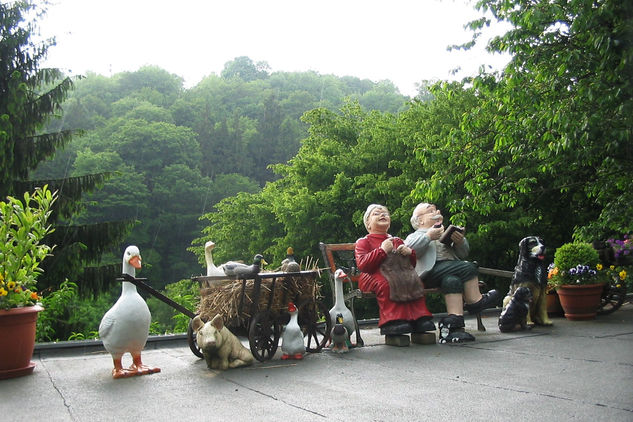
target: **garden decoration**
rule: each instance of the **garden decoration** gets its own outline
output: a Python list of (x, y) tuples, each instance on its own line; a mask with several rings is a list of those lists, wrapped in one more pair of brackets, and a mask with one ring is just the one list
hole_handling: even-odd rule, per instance
[(532, 300), (532, 292), (528, 287), (522, 286), (517, 288), (513, 293), (510, 300), (506, 305), (500, 315), (498, 322), (498, 327), (501, 332), (507, 332), (514, 331), (518, 329), (524, 330), (532, 327), (528, 325), (527, 320), (530, 308), (530, 303)]
[(530, 327), (537, 325), (551, 326), (554, 323), (548, 318), (547, 307), (547, 293), (548, 287), (547, 268), (545, 262), (545, 256), (546, 248), (542, 239), (537, 236), (528, 236), (519, 241), (519, 254), (518, 259), (510, 285), (509, 291), (503, 301), (502, 313), (511, 301), (516, 290), (520, 287), (525, 287), (529, 289), (532, 297), (527, 315), (526, 324)]
[(221, 267), (224, 272), (226, 276), (245, 277), (252, 277), (261, 271), (262, 266), (267, 264), (262, 255), (260, 254), (256, 254), (253, 259), (253, 263), (249, 265), (239, 262), (233, 261), (229, 261), (221, 265)]
[(0, 379), (16, 377), (32, 373), (35, 365), (31, 360), (35, 343), (36, 322), (38, 313), (44, 310), (38, 303), (40, 299), (36, 289), (37, 278), (42, 272), (41, 263), (50, 253), (54, 247), (41, 243), (44, 237), (53, 231), (52, 227), (46, 223), (51, 213), (51, 207), (57, 196), (45, 186), (36, 189), (32, 195), (28, 192), (24, 194), (24, 201), (11, 197), (0, 203)]
[(234, 368), (251, 365), (254, 361), (254, 357), (250, 350), (243, 346), (239, 340), (224, 324), (222, 315), (218, 314), (212, 320), (205, 323), (198, 315), (192, 321), (192, 326), (197, 338), (197, 344), (200, 348), (204, 356), (206, 362), (209, 369), (216, 369), (225, 370), (229, 368)]
[(605, 284), (609, 281), (608, 274), (600, 263), (597, 251), (589, 243), (566, 243), (556, 250), (553, 263), (550, 267), (548, 273), (549, 281), (556, 289), (566, 318), (572, 320), (586, 320), (595, 318), (600, 304), (600, 300)]
[(206, 276), (225, 276), (224, 270), (215, 266), (213, 260), (212, 251), (215, 247), (215, 243), (211, 241), (206, 242), (204, 249), (206, 265)]
[(345, 353), (349, 351), (349, 335), (344, 323), (344, 319), (342, 314), (338, 313), (336, 316), (336, 323), (332, 329), (331, 336), (332, 345), (331, 343), (331, 350), (336, 353)]
[(290, 320), (283, 331), (281, 348), (283, 353), (281, 358), (284, 360), (289, 359), (295, 359), (299, 360), (302, 359), (306, 349), (304, 344), (303, 333), (298, 323), (298, 311), (294, 303), (288, 303), (288, 311), (290, 314)]
[(339, 313), (342, 317), (343, 323), (346, 329), (349, 338), (354, 333), (355, 329), (354, 317), (350, 309), (345, 304), (343, 285), (344, 280), (348, 279), (347, 274), (341, 269), (337, 269), (334, 274), (335, 301), (334, 306), (330, 309), (329, 314), (332, 324), (336, 323)]
[[(99, 327), (99, 335), (106, 350), (112, 355), (114, 366), (112, 373), (114, 379), (160, 372), (160, 368), (148, 366), (142, 363), (141, 354), (148, 337), (151, 315), (146, 303), (138, 293), (135, 284), (128, 281), (123, 281), (121, 295), (113, 307), (105, 313)], [(141, 268), (141, 258), (139, 250), (136, 246), (128, 246), (123, 255), (122, 273), (135, 278), (135, 270)], [(128, 352), (132, 355), (133, 363), (128, 369), (122, 368), (122, 356)]]

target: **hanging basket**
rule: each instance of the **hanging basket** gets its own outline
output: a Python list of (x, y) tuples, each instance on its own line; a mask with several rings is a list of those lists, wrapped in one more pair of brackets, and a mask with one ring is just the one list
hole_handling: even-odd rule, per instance
[(14, 308), (7, 310), (0, 310), (0, 379), (11, 378), (26, 375), (32, 373), (36, 363), (31, 362), (35, 343), (36, 323), (38, 315), (44, 308), (39, 305)]
[(556, 288), (557, 293), (566, 318), (570, 320), (587, 320), (594, 319), (600, 306), (601, 297), (604, 287), (603, 283), (598, 284), (582, 285), (563, 285)]

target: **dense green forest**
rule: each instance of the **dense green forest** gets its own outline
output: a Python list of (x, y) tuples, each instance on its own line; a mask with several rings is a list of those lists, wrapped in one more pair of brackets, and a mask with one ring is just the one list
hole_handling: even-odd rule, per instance
[[(123, 242), (140, 246), (147, 267), (142, 272), (158, 288), (203, 271), (197, 257), (187, 249), (205, 225), (198, 217), (209, 212), (222, 199), (241, 192), (256, 193), (268, 182), (278, 178), (269, 168), (270, 164), (285, 163), (298, 152), (301, 140), (307, 136), (307, 124), (299, 120), (306, 111), (319, 107), (335, 110), (347, 98), (353, 98), (367, 107), (393, 113), (405, 107), (406, 100), (390, 82), (377, 83), (350, 77), (342, 78), (313, 72), (297, 73), (267, 73), (246, 57), (240, 57), (226, 64), (221, 76), (211, 75), (191, 89), (184, 89), (182, 79), (159, 68), (150, 66), (108, 77), (91, 74), (75, 82), (75, 87), (63, 106), (63, 119), (57, 122), (59, 129), (82, 129), (84, 134), (77, 136), (51, 160), (41, 164), (33, 174), (34, 179), (64, 177), (106, 172), (113, 174), (100, 189), (84, 197), (85, 211), (72, 216), (73, 222), (82, 224), (126, 220), (138, 222)], [(225, 249), (228, 259), (245, 259), (251, 254), (241, 255), (219, 245), (218, 250)], [(116, 263), (120, 259), (116, 248), (111, 259)]]
[[(110, 246), (98, 261), (117, 264), (125, 244), (138, 244), (146, 264), (141, 275), (193, 306), (197, 289), (181, 279), (203, 272), (202, 246), (207, 239), (216, 242), (215, 262), (251, 257), (262, 252), (273, 268), (280, 263), (288, 246), (293, 246), (298, 257), (319, 257), (318, 242), (349, 242), (365, 235), (361, 216), (369, 202), (384, 203), (392, 212), (392, 234), (405, 237), (411, 230), (408, 221), (416, 202), (433, 201), (453, 223), (466, 226), (474, 260), (485, 266), (513, 269), (518, 241), (526, 235), (542, 235), (550, 249), (549, 260), (557, 246), (572, 239), (590, 241), (633, 233), (632, 208), (633, 141), (633, 5), (615, 0), (565, 2), (480, 0), (476, 7), (511, 25), (511, 30), (489, 42), (489, 50), (510, 53), (513, 59), (502, 72), (477, 74), (461, 81), (426, 83), (417, 98), (406, 98), (388, 81), (377, 82), (315, 73), (268, 72), (266, 65), (241, 56), (227, 63), (220, 75), (212, 75), (186, 90), (180, 77), (153, 66), (108, 77), (90, 74), (77, 81), (61, 106), (61, 118), (47, 124), (47, 132), (82, 131), (59, 145), (54, 156), (29, 173), (30, 180), (105, 175), (100, 188), (82, 196), (81, 206), (60, 221), (72, 225), (135, 222), (126, 237)], [(75, 285), (92, 285), (83, 275), (69, 273), (67, 283), (50, 296), (50, 309), (65, 309), (42, 318), (44, 326), (65, 318), (74, 322), (46, 332), (47, 339), (89, 336), (119, 288), (115, 285), (88, 301), (76, 296)], [(172, 315), (149, 301), (156, 321), (154, 331), (161, 332)], [(487, 19), (470, 22), (475, 38)], [(503, 281), (492, 280), (492, 284), (504, 290)]]

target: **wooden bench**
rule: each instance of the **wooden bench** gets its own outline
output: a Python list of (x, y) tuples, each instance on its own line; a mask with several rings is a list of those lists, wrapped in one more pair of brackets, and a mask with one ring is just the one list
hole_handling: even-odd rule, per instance
[[(334, 302), (335, 300), (335, 281), (334, 277), (335, 271), (339, 268), (343, 269), (349, 277), (347, 281), (344, 285), (344, 300), (352, 313), (354, 320), (356, 339), (356, 345), (360, 347), (364, 345), (360, 332), (358, 322), (355, 311), (355, 299), (375, 299), (375, 294), (371, 292), (364, 292), (357, 288), (360, 272), (356, 266), (354, 251), (355, 249), (355, 243), (349, 243), (327, 244), (320, 241), (319, 246), (323, 256), (324, 262), (327, 264), (332, 292)], [(479, 274), (508, 278), (512, 278), (513, 271), (500, 270), (491, 268), (479, 267)], [(478, 331), (486, 331), (481, 317), (481, 313), (476, 314)], [(440, 294), (440, 288), (430, 288), (424, 290), (426, 295), (431, 294)], [(487, 285), (481, 281), (479, 283), (480, 290), (487, 290)]]

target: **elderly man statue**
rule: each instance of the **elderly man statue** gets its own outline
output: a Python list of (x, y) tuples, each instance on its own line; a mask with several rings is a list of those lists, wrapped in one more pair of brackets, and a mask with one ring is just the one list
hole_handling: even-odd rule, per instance
[(464, 260), (469, 254), (469, 244), (462, 231), (454, 231), (447, 242), (443, 243), (439, 241), (445, 230), (442, 213), (433, 204), (421, 203), (415, 207), (410, 220), (415, 231), (405, 239), (405, 245), (409, 246), (416, 254), (416, 271), (423, 281), (426, 288), (440, 287), (445, 299), (448, 315), (439, 321), (440, 343), (458, 343), (474, 341), (475, 337), (465, 331), (464, 315), (464, 308), (471, 313), (477, 313), (484, 309), (495, 306), (499, 298), (499, 294), (496, 290), (492, 290), (482, 295), (479, 290), (478, 269), (475, 264)]

